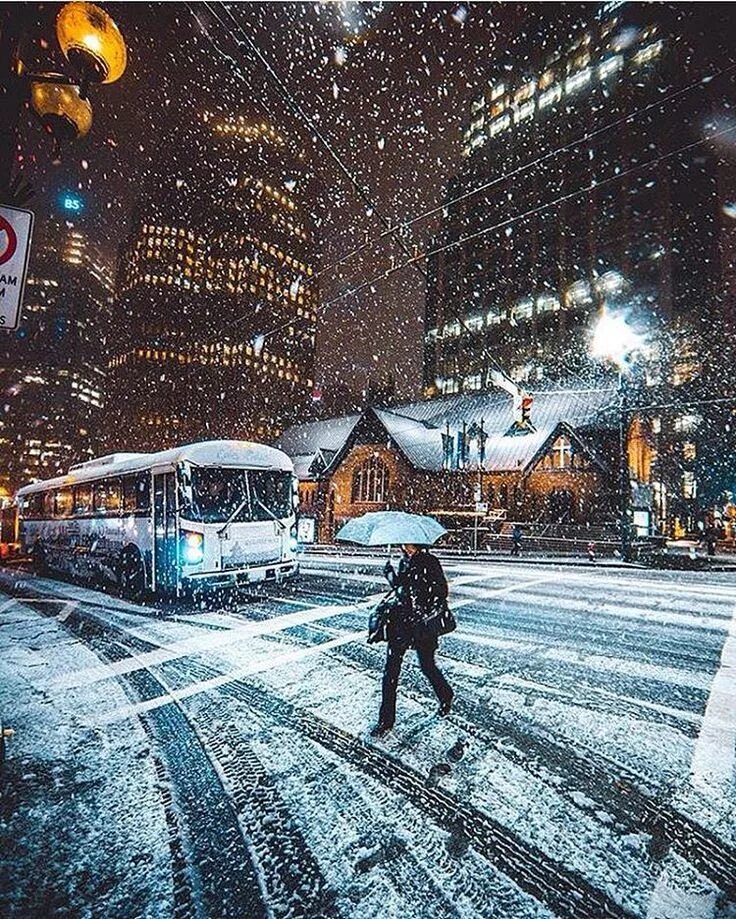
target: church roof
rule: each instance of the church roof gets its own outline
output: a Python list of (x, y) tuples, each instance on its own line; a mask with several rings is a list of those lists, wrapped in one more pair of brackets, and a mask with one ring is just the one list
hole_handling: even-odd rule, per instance
[[(525, 434), (509, 433), (514, 421), (513, 400), (503, 391), (453, 396), (383, 408), (370, 409), (400, 450), (415, 468), (430, 471), (442, 471), (444, 458), (442, 435), (449, 429), (454, 440), (463, 427), (482, 423), (486, 436), (484, 468), (490, 471), (510, 471), (524, 469), (534, 459), (562, 421), (576, 432), (584, 444), (587, 439), (586, 435), (615, 427), (618, 422), (618, 404), (616, 391), (611, 389), (564, 389), (535, 392), (531, 415), (534, 431)], [(348, 415), (295, 426), (284, 432), (275, 445), (292, 458), (300, 478), (310, 478), (300, 473), (309, 467), (319, 450), (331, 450), (333, 461), (340, 455), (361, 416)]]

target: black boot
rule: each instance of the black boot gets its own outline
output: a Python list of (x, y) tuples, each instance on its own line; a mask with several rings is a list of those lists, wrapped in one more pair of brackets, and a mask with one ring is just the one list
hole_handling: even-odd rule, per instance
[(450, 713), (454, 696), (454, 693), (451, 693), (445, 700), (441, 702), (438, 711), (438, 715), (441, 717), (446, 717)]

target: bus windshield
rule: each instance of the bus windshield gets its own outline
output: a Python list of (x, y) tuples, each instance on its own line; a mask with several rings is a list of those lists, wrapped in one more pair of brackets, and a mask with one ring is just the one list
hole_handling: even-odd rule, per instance
[(229, 469), (200, 467), (192, 469), (192, 500), (183, 509), (183, 516), (192, 520), (205, 523), (224, 523), (232, 518), (232, 522), (246, 522), (288, 518), (292, 512), (292, 478), (290, 473), (281, 471)]

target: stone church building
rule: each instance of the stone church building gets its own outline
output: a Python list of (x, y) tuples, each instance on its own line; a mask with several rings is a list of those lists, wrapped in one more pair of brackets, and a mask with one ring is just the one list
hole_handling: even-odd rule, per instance
[[(458, 543), (473, 530), (486, 534), (508, 531), (514, 521), (523, 523), (529, 533), (537, 531), (585, 538), (585, 534), (606, 532), (614, 539), (618, 513), (619, 406), (615, 389), (537, 391), (528, 421), (516, 416), (512, 398), (503, 391), (458, 395), (384, 408), (370, 407), (363, 412), (292, 426), (274, 444), (292, 457), (299, 480), (301, 517), (314, 520), (315, 540), (328, 543), (346, 520), (372, 510), (395, 509), (431, 514), (440, 520)], [(636, 439), (631, 439), (628, 450), (637, 452)]]

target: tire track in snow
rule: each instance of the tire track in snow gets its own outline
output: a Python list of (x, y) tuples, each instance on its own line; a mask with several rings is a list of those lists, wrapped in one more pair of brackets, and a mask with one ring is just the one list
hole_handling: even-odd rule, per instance
[[(550, 771), (566, 783), (573, 782), (578, 789), (634, 831), (651, 834), (657, 845), (670, 846), (725, 891), (736, 883), (736, 852), (714, 834), (680, 812), (654, 789), (645, 787), (640, 774), (589, 749), (576, 750), (553, 737), (548, 731), (527, 723), (523, 725), (499, 712), (469, 701), (470, 693), (463, 697), (457, 699), (454, 709), (464, 715), (463, 720), (450, 716), (460, 729), (484, 743), (493, 743), (501, 733), (507, 743), (499, 750), (518, 765), (537, 775), (540, 770)], [(372, 653), (361, 645), (352, 643), (324, 652), (344, 662), (351, 662), (362, 672), (372, 672), (379, 679), (383, 666)], [(297, 631), (311, 631), (316, 636), (307, 643), (335, 637), (333, 631), (326, 631), (316, 623), (289, 631), (292, 638), (298, 641)], [(411, 679), (412, 689), (421, 700), (431, 695), (420, 676), (413, 669), (408, 669), (404, 679)]]
[[(634, 919), (633, 914), (566, 866), (552, 859), (532, 844), (522, 839), (478, 808), (441, 788), (427, 788), (423, 775), (372, 745), (277, 696), (263, 686), (257, 686), (237, 680), (221, 686), (222, 692), (248, 704), (257, 712), (296, 730), (403, 796), (415, 807), (448, 832), (460, 830), (471, 846), (524, 890), (542, 902), (563, 919), (590, 919), (594, 917), (610, 917), (614, 919)], [(202, 680), (209, 678), (215, 669), (199, 664), (191, 664)]]
[[(181, 707), (173, 704), (158, 707), (141, 717), (141, 723), (164, 761), (171, 797), (164, 790), (162, 800), (171, 835), (168, 843), (173, 854), (172, 873), (175, 878), (175, 916), (192, 916), (198, 919), (242, 919), (244, 913), (250, 919), (268, 919), (261, 884), (238, 823), (236, 814), (216, 769)], [(85, 612), (82, 601), (62, 623), (81, 639), (104, 660), (113, 665), (130, 657), (131, 652), (145, 653), (155, 647)], [(134, 702), (158, 696), (167, 689), (149, 669), (135, 669), (122, 679), (124, 689)], [(22, 601), (47, 600), (28, 586), (13, 590), (14, 597)], [(67, 609), (64, 600), (55, 600), (40, 607), (41, 615), (54, 615)]]

